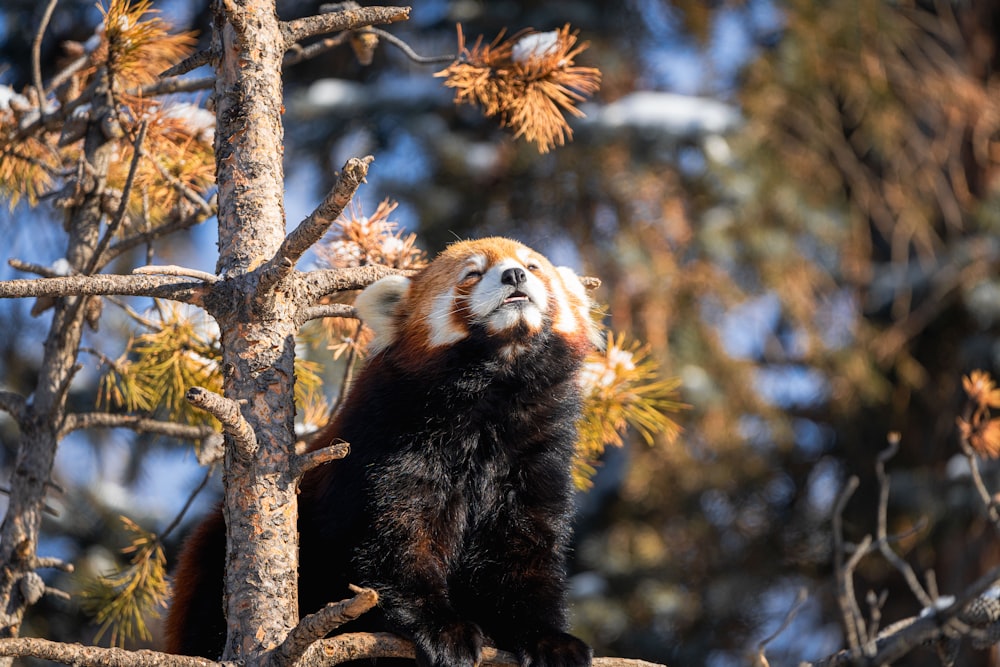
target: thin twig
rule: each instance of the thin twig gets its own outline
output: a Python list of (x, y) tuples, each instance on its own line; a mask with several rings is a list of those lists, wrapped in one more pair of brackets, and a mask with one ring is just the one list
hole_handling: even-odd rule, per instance
[(283, 68), (291, 67), (302, 62), (316, 57), (334, 48), (341, 45), (349, 39), (352, 33), (348, 32), (341, 32), (332, 37), (328, 37), (304, 47), (296, 42), (285, 55), (282, 64)]
[(211, 478), (214, 472), (214, 466), (209, 466), (202, 480), (189, 495), (179, 512), (162, 532), (159, 537), (161, 542), (167, 539), (173, 530), (178, 526), (196, 498), (207, 485)]
[(900, 442), (898, 433), (889, 433), (889, 446), (878, 455), (876, 463), (876, 473), (879, 485), (879, 497), (877, 523), (877, 546), (882, 554), (903, 576), (912, 591), (923, 607), (928, 607), (933, 604), (933, 600), (928, 595), (911, 568), (890, 546), (887, 535), (887, 518), (889, 491), (889, 478), (885, 471), (885, 463), (896, 455)]
[(450, 63), (455, 61), (457, 57), (455, 54), (450, 54), (438, 56), (422, 56), (418, 54), (403, 40), (393, 34), (379, 28), (369, 27), (358, 32), (369, 32), (374, 34), (396, 47), (400, 50), (412, 61), (419, 64), (435, 64)]
[(37, 94), (37, 99), (39, 114), (42, 115), (44, 106), (45, 92), (41, 72), (41, 44), (46, 30), (53, 13), (58, 0), (50, 0), (44, 12), (38, 29), (35, 35), (32, 45), (32, 68), (34, 83)]
[(853, 582), (844, 560), (846, 551), (842, 526), (842, 515), (847, 503), (859, 485), (859, 480), (857, 476), (851, 476), (838, 497), (833, 510), (832, 523), (832, 529), (834, 545), (834, 571), (837, 588), (837, 598), (845, 628), (849, 649), (854, 650), (860, 646), (860, 633), (859, 629), (860, 613), (853, 592)]
[(189, 277), (197, 279), (209, 284), (213, 284), (219, 281), (219, 277), (211, 273), (195, 269), (173, 265), (152, 265), (133, 268), (132, 273), (138, 275), (160, 275)]
[(133, 145), (133, 157), (115, 216), (107, 225), (104, 235), (100, 240), (97, 247), (92, 254), (84, 273), (88, 275), (93, 273), (101, 262), (102, 258), (112, 239), (118, 232), (119, 227), (123, 224), (127, 210), (139, 164), (144, 154), (142, 146), (146, 135), (148, 124), (144, 119), (139, 126), (137, 136)]
[(211, 90), (215, 83), (215, 76), (193, 77), (171, 76), (147, 85), (138, 90), (143, 97), (151, 97), (168, 94), (192, 92), (202, 90)]
[(215, 431), (209, 426), (195, 426), (168, 421), (158, 420), (135, 415), (119, 414), (103, 412), (86, 412), (84, 413), (72, 413), (66, 416), (65, 424), (60, 431), (60, 437), (77, 430), (96, 428), (124, 428), (140, 433), (147, 433), (165, 436), (183, 440), (199, 440), (207, 437)]
[(205, 49), (195, 53), (159, 74), (160, 79), (166, 79), (184, 74), (204, 65), (209, 64), (212, 53), (210, 49)]
[(22, 425), (27, 416), (27, 403), (23, 396), (14, 392), (6, 391), (0, 391), (0, 409), (8, 413), (17, 424)]
[(28, 262), (15, 258), (9, 258), (8, 265), (17, 270), (28, 273), (50, 278), (55, 277), (59, 277), (63, 274), (58, 273), (50, 268), (37, 264)]

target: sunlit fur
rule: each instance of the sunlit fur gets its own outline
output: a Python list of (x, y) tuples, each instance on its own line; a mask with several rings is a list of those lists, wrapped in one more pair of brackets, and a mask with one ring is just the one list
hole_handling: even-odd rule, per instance
[[(419, 667), (473, 667), (479, 663), (485, 638), (517, 654), (523, 667), (589, 667), (590, 647), (567, 633), (565, 562), (572, 512), (571, 466), (581, 405), (578, 376), (584, 357), (597, 339), (585, 290), (571, 270), (554, 268), (545, 258), (517, 242), (498, 238), (455, 243), (413, 278), (389, 277), (368, 287), (355, 302), (359, 317), (377, 331), (371, 350), (334, 420), (312, 441), (313, 450), (341, 439), (351, 444), (350, 456), (308, 473), (300, 486), (300, 611), (305, 615), (347, 595), (350, 583), (373, 587), (380, 595), (379, 607), (338, 631), (390, 630), (414, 640)], [(218, 658), (225, 641), (221, 607), (225, 539), (221, 512), (215, 513), (194, 534), (183, 550), (176, 578), (177, 597), (167, 621), (168, 651)]]

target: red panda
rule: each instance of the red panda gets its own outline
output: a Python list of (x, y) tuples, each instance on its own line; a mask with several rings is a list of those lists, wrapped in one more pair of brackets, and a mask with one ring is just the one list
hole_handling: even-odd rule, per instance
[[(570, 470), (581, 403), (578, 374), (585, 355), (598, 342), (589, 302), (578, 277), (522, 244), (501, 237), (454, 243), (412, 279), (394, 275), (370, 285), (356, 299), (357, 315), (376, 332), (368, 358), (334, 419), (311, 443), (315, 450), (339, 438), (351, 444), (350, 456), (308, 473), (301, 483), (299, 601), (302, 615), (346, 596), (349, 583), (372, 587), (379, 593), (379, 608), (344, 626), (341, 631), (389, 630), (413, 640), (419, 667), (475, 667), (486, 637), (500, 648), (516, 652), (523, 667), (588, 667), (592, 651), (583, 641), (567, 633), (565, 554), (570, 536), (572, 489)], [(224, 530), (221, 512), (214, 513), (191, 535), (182, 552), (175, 578), (176, 597), (166, 622), (167, 651), (217, 659), (223, 650), (226, 628), (222, 613)]]

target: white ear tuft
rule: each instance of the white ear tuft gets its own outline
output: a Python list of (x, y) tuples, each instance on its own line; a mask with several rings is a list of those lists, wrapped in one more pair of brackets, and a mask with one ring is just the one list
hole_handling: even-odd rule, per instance
[(354, 305), (356, 313), (365, 325), (374, 330), (376, 336), (369, 345), (369, 353), (374, 354), (388, 347), (396, 339), (396, 306), (405, 295), (410, 285), (409, 279), (400, 275), (390, 275), (375, 282), (364, 289), (357, 297)]

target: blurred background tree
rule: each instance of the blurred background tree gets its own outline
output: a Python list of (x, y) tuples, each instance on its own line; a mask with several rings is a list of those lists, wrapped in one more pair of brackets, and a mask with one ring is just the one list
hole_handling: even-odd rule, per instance
[[(575, 60), (603, 72), (601, 91), (573, 127), (574, 141), (543, 155), (470, 107), (452, 105), (453, 92), (431, 75), (445, 65), (417, 63), (383, 39), (367, 66), (345, 45), (286, 70), (286, 208), (293, 223), (313, 209), (348, 156), (373, 152), (378, 158), (361, 193), (366, 212), (385, 196), (400, 202), (393, 216), (431, 252), (456, 237), (497, 233), (514, 236), (604, 281), (599, 295), (612, 328), (650, 343), (650, 354), (683, 383), (685, 434), (676, 444), (632, 442), (607, 453), (592, 490), (582, 497), (573, 569), (577, 628), (601, 654), (631, 655), (678, 665), (744, 665), (747, 651), (779, 624), (803, 585), (811, 593), (807, 605), (768, 651), (772, 664), (819, 658), (844, 645), (833, 588), (830, 520), (834, 501), (850, 473), (863, 478), (844, 519), (848, 539), (873, 531), (876, 487), (873, 464), (890, 431), (900, 432), (901, 452), (892, 462), (891, 533), (920, 529), (895, 545), (919, 573), (933, 567), (941, 592), (955, 592), (998, 561), (997, 539), (968, 486), (954, 431), (962, 400), (960, 377), (976, 367), (998, 374), (1000, 222), (995, 171), (999, 156), (996, 67), (1000, 9), (990, 2), (788, 1), (488, 2), (431, 0), (415, 6), (411, 21), (389, 29), (423, 56), (455, 53), (457, 21), (469, 42), (526, 27), (553, 31), (569, 22), (591, 46)], [(167, 522), (201, 474), (167, 442), (142, 441), (117, 432), (64, 445), (57, 466), (67, 498), (46, 547), (70, 559), (99, 562), (126, 539), (107, 535), (122, 504), (145, 527)], [(0, 9), (0, 82), (19, 90), (29, 79), (30, 38), (43, 10), (35, 2), (13, 0)], [(21, 390), (34, 358), (23, 342), (38, 337), (26, 303), (3, 302), (2, 376), (10, 388)], [(59, 258), (59, 245), (38, 214), (19, 206), (2, 219), (14, 255), (46, 265)], [(66, 39), (87, 40), (100, 15), (88, 0), (63, 0), (43, 47), (43, 69), (54, 69)], [(858, 572), (858, 590), (890, 591), (882, 613), (885, 624), (920, 610), (894, 569), (867, 561)], [(71, 603), (47, 602), (29, 620), (37, 633), (63, 640), (84, 637)], [(173, 0), (157, 4), (176, 26), (206, 30), (206, 6), (198, 0)], [(196, 251), (215, 231), (200, 228), (167, 251), (181, 264), (212, 270)], [(962, 647), (960, 665), (1000, 664), (995, 654)], [(284, 20), (316, 11), (316, 3), (288, 1), (278, 7)], [(905, 665), (939, 664), (932, 651), (916, 651)], [(74, 393), (80, 402), (93, 400), (84, 372)]]

